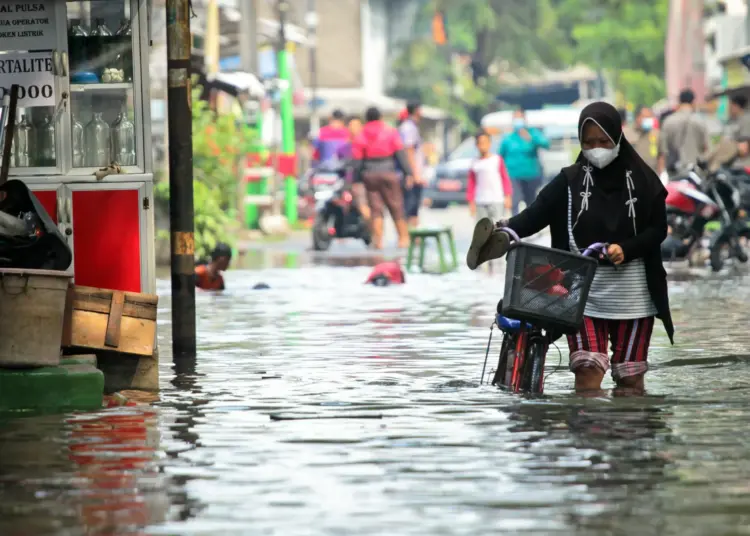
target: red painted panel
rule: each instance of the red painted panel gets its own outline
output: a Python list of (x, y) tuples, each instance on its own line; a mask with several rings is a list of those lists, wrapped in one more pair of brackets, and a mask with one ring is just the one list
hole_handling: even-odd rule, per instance
[(57, 191), (56, 190), (36, 190), (32, 191), (46, 211), (47, 211), (53, 222), (57, 223)]
[(137, 190), (92, 190), (72, 192), (75, 284), (107, 289), (137, 292), (141, 291), (141, 266), (139, 212), (139, 194)]

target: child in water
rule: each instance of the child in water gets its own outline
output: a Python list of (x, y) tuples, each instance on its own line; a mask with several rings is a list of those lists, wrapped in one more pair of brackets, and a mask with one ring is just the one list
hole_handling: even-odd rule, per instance
[(232, 253), (231, 247), (223, 243), (219, 243), (212, 252), (211, 261), (197, 265), (195, 269), (196, 281), (196, 287), (205, 290), (225, 290), (225, 283), (222, 274), (228, 268), (231, 261)]

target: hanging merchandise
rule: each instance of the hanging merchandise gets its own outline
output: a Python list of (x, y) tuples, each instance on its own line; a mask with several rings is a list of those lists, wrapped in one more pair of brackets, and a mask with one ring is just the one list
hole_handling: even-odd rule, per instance
[(85, 126), (84, 133), (85, 150), (84, 152), (86, 165), (94, 167), (106, 167), (111, 163), (110, 152), (110, 126), (103, 120), (101, 112), (97, 112), (89, 123)]
[(118, 164), (122, 166), (132, 166), (136, 164), (135, 140), (135, 125), (126, 117), (125, 113), (120, 112), (111, 126), (111, 155), (113, 160)]

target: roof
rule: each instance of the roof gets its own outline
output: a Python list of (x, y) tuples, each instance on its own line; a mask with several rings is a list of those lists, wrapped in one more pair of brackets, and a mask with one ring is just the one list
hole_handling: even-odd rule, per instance
[(498, 80), (502, 83), (512, 86), (531, 85), (540, 85), (556, 83), (574, 83), (582, 81), (593, 80), (597, 79), (597, 72), (585, 65), (578, 65), (569, 69), (561, 71), (556, 71), (547, 69), (533, 70), (521, 70), (505, 71), (498, 75)]
[[(322, 103), (317, 111), (322, 115), (330, 115), (334, 109), (338, 109), (348, 115), (362, 115), (367, 107), (372, 106), (378, 107), (384, 115), (396, 115), (407, 106), (405, 100), (392, 97), (382, 94), (368, 92), (361, 88), (318, 88), (317, 97)], [(422, 116), (427, 119), (438, 120), (446, 118), (448, 114), (441, 109), (429, 106), (422, 106)], [(295, 117), (307, 117), (309, 113), (309, 108), (306, 104), (295, 109)], [(311, 88), (305, 88), (305, 102), (310, 102), (312, 98), (312, 92)]]

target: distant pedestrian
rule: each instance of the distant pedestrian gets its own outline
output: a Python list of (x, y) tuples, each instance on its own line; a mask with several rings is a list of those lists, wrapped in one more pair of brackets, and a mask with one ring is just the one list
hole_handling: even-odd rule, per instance
[(225, 283), (222, 273), (227, 270), (231, 261), (232, 251), (230, 246), (220, 242), (214, 249), (212, 253), (210, 262), (204, 262), (195, 267), (196, 283), (196, 287), (205, 290), (225, 290)]
[(541, 131), (528, 127), (524, 110), (519, 108), (513, 113), (513, 131), (504, 137), (498, 152), (505, 162), (513, 185), (513, 206), (514, 214), (518, 214), (520, 202), (524, 201), (526, 207), (531, 205), (543, 183), (543, 170), (539, 154), (540, 149), (549, 149), (549, 142)]
[(348, 126), (350, 134), (350, 142), (341, 147), (338, 154), (340, 161), (344, 162), (347, 180), (351, 185), (351, 191), (354, 203), (365, 221), (369, 222), (370, 218), (370, 211), (366, 196), (366, 191), (360, 174), (355, 173), (353, 155), (352, 151), (354, 140), (362, 130), (362, 120), (357, 116), (351, 116), (348, 121)]
[(383, 249), (383, 225), (384, 207), (388, 209), (394, 221), (398, 235), (398, 246), (403, 249), (409, 245), (408, 227), (405, 217), (401, 175), (403, 171), (407, 180), (411, 180), (412, 172), (397, 130), (387, 125), (382, 119), (382, 115), (379, 109), (372, 107), (366, 111), (365, 124), (361, 133), (355, 137), (352, 148), (352, 154), (355, 165), (355, 180), (361, 179), (365, 187), (371, 215), (372, 248)]
[(422, 197), (425, 180), (424, 174), (425, 168), (425, 163), (422, 140), (419, 129), (419, 124), (421, 117), (421, 105), (417, 103), (409, 103), (406, 110), (408, 116), (399, 124), (399, 131), (412, 172), (412, 180), (404, 183), (404, 200), (406, 217), (409, 227), (416, 228), (419, 224), (419, 212), (422, 201)]
[(724, 135), (732, 140), (736, 141), (750, 137), (750, 114), (747, 109), (748, 99), (742, 95), (735, 95), (730, 99), (729, 110), (729, 121)]
[(328, 167), (335, 166), (338, 161), (338, 151), (350, 142), (350, 137), (349, 130), (344, 122), (345, 118), (344, 113), (340, 110), (335, 110), (329, 120), (328, 124), (324, 126), (319, 130), (317, 138), (313, 141), (314, 153), (313, 158), (315, 167)]
[(635, 127), (627, 130), (623, 127), (623, 132), (626, 138), (644, 161), (652, 170), (656, 171), (658, 166), (658, 133), (655, 127), (656, 122), (653, 112), (649, 107), (643, 106), (638, 109)]
[(659, 156), (657, 170), (660, 174), (664, 171), (672, 175), (685, 169), (707, 154), (710, 148), (710, 142), (708, 130), (705, 124), (695, 112), (694, 102), (696, 97), (691, 89), (685, 89), (680, 94), (679, 99), (680, 103), (677, 109), (664, 120), (661, 127), (659, 142)]
[(469, 171), (467, 185), (467, 199), (471, 215), (478, 219), (489, 218), (494, 222), (506, 217), (505, 211), (510, 211), (512, 207), (512, 187), (509, 175), (503, 159), (500, 155), (491, 155), (491, 136), (485, 131), (480, 131), (475, 137), (477, 147), (480, 157), (472, 163)]

